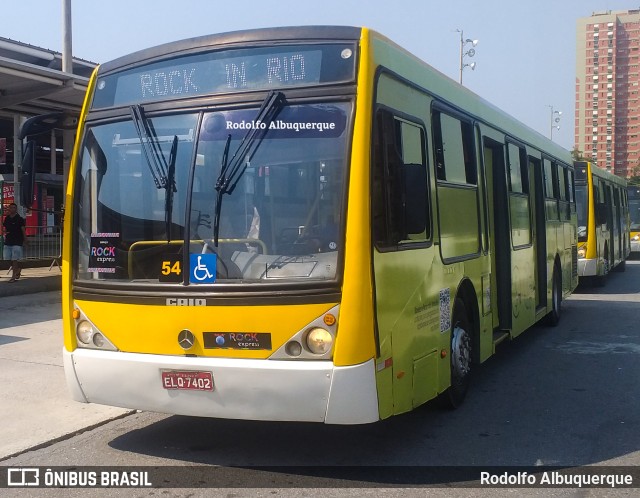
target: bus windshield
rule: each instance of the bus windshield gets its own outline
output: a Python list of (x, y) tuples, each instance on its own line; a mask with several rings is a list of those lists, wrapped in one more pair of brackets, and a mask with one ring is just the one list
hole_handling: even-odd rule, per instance
[[(170, 283), (199, 284), (317, 280), (335, 280), (341, 249), (348, 127), (351, 103), (324, 103), (284, 104), (267, 122), (257, 119), (259, 107), (164, 115), (148, 115), (139, 108), (125, 119), (87, 127), (80, 158), (78, 186), (76, 279), (98, 283), (119, 281), (146, 284)], [(226, 177), (221, 170), (227, 162), (236, 165), (233, 180), (224, 190), (224, 198), (217, 201), (221, 179)], [(262, 130), (257, 140), (255, 130)]]
[(588, 212), (588, 185), (576, 185), (575, 187), (577, 215), (578, 233), (578, 237), (579, 241), (587, 241)]

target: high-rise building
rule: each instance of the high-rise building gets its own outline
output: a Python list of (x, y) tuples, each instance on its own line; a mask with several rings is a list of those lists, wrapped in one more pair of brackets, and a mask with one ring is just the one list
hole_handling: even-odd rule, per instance
[(587, 158), (595, 161), (597, 165), (624, 177), (640, 174), (640, 10), (595, 12), (592, 16), (578, 19), (577, 26), (575, 146)]

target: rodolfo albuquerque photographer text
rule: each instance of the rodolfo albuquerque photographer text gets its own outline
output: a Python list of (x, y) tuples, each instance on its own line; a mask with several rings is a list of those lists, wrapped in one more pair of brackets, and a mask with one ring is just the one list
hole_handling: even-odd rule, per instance
[(567, 469), (567, 471), (546, 471), (536, 474), (525, 472), (507, 472), (493, 473), (484, 471), (480, 473), (480, 485), (485, 486), (526, 487), (572, 487), (576, 488), (591, 487), (634, 487), (634, 478), (631, 474), (617, 473), (597, 473), (577, 472)]

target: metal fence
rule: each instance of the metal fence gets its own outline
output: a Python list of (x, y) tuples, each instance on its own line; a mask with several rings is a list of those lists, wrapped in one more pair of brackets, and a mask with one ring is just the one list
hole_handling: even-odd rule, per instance
[[(23, 259), (28, 260), (43, 260), (51, 262), (50, 268), (56, 265), (60, 267), (62, 234), (61, 227), (57, 226), (26, 226), (26, 231), (28, 238), (28, 243), (23, 246)], [(3, 244), (0, 238), (0, 250)], [(2, 251), (0, 251), (0, 258), (2, 258)]]

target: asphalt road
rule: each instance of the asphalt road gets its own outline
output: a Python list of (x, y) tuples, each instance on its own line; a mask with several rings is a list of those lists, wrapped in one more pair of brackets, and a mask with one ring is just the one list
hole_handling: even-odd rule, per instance
[[(612, 273), (604, 288), (582, 288), (563, 303), (561, 324), (555, 328), (535, 327), (499, 349), (498, 354), (480, 366), (465, 404), (456, 411), (446, 411), (430, 403), (408, 414), (375, 424), (363, 426), (329, 426), (301, 423), (269, 423), (194, 418), (137, 412), (0, 462), (3, 466), (149, 466), (163, 473), (164, 484), (192, 482), (194, 488), (213, 478), (229, 487), (221, 489), (126, 490), (127, 496), (299, 496), (303, 491), (305, 496), (424, 496), (424, 489), (401, 489), (429, 483), (429, 495), (456, 496), (550, 496), (550, 489), (507, 490), (466, 488), (467, 474), (455, 472), (461, 466), (555, 466), (564, 468), (580, 466), (640, 466), (640, 287), (640, 261), (628, 262), (626, 273)], [(123, 490), (41, 490), (52, 496), (120, 496)], [(602, 496), (607, 490), (567, 488), (553, 491), (553, 496)], [(637, 496), (638, 487), (619, 491), (615, 496)], [(18, 496), (21, 491), (11, 490), (6, 496)]]

